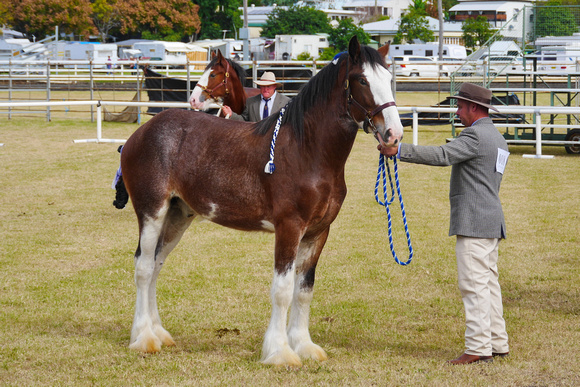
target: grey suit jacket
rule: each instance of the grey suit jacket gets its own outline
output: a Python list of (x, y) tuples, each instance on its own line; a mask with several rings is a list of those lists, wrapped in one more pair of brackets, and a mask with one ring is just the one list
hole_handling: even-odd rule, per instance
[(399, 154), (400, 160), (408, 162), (438, 166), (445, 166), (452, 165), (449, 196), (450, 200), (450, 224), (449, 235), (484, 238), (506, 238), (506, 232), (505, 221), (499, 196), (500, 185), (502, 180), (502, 174), (496, 170), (496, 163), (498, 155), (498, 149), (509, 150), (506, 141), (493, 124), (491, 118), (484, 118), (475, 122), (473, 126), (464, 129), (456, 139), (442, 146), (416, 146), (402, 143)]
[[(231, 119), (242, 121), (251, 121), (256, 122), (262, 119), (262, 115), (260, 109), (260, 103), (262, 97), (260, 93), (259, 95), (254, 96), (247, 99), (245, 108), (241, 115), (235, 114), (237, 113), (232, 113)], [(270, 115), (277, 113), (290, 101), (290, 98), (284, 95), (279, 92), (276, 92), (276, 96), (273, 103), (272, 108)]]

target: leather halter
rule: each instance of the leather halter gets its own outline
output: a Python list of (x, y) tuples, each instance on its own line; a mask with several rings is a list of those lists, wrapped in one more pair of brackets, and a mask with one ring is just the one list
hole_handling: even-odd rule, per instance
[(198, 85), (202, 90), (204, 92), (209, 95), (209, 97), (214, 100), (218, 100), (217, 99), (213, 94), (215, 91), (222, 87), (226, 88), (225, 89), (225, 96), (229, 95), (229, 90), (227, 86), (227, 81), (229, 78), (229, 72), (230, 68), (229, 63), (226, 59), (226, 70), (225, 72), (223, 81), (213, 88), (211, 89), (206, 86), (202, 85)]
[(374, 108), (372, 111), (367, 109), (358, 102), (353, 96), (350, 90), (350, 84), (348, 78), (350, 63), (350, 58), (347, 58), (346, 80), (345, 85), (346, 94), (347, 112), (349, 116), (355, 121), (350, 111), (350, 106), (353, 105), (357, 107), (364, 112), (365, 118), (363, 126), (363, 130), (367, 133), (369, 133), (368, 127), (370, 126), (375, 135), (378, 131), (373, 122), (373, 118), (379, 113), (387, 107), (396, 106), (395, 101), (388, 102)]

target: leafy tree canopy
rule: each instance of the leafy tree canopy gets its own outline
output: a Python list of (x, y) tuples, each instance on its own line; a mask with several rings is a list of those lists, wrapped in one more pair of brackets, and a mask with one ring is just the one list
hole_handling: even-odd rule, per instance
[(59, 26), (59, 32), (70, 33), (88, 36), (97, 32), (91, 19), (92, 8), (89, 0), (8, 0), (3, 2), (11, 11), (12, 16), (11, 27), (14, 29), (24, 33), (31, 38), (33, 35), (40, 39), (55, 33), (55, 27)]
[(537, 37), (546, 36), (569, 36), (578, 31), (578, 27), (576, 22), (576, 18), (570, 8), (563, 6), (561, 0), (552, 0), (536, 8), (536, 13), (535, 34)]
[(484, 44), (494, 35), (494, 31), (490, 27), (488, 20), (485, 16), (479, 16), (476, 18), (470, 18), (465, 21), (462, 27), (463, 33), (462, 37), (464, 41), (465, 47), (472, 49), (480, 46)]
[(201, 23), (198, 14), (199, 6), (194, 4), (188, 0), (167, 0), (163, 1), (153, 0), (118, 0), (117, 6), (122, 17), (121, 28), (121, 33), (143, 34), (146, 30), (150, 38), (165, 40), (180, 40), (199, 32)]
[(335, 48), (338, 52), (346, 50), (348, 47), (349, 42), (352, 37), (356, 35), (360, 43), (366, 45), (371, 41), (370, 36), (365, 32), (363, 28), (354, 24), (352, 19), (349, 18), (340, 20), (338, 26), (330, 30), (329, 37), (329, 44)]
[(280, 7), (275, 8), (268, 17), (266, 24), (262, 30), (261, 36), (266, 37), (274, 37), (275, 35), (302, 34), (330, 33), (331, 28), (328, 19), (325, 13), (312, 7), (305, 7), (293, 6), (286, 10)]
[(201, 24), (201, 29), (199, 33), (199, 38), (204, 39), (220, 39), (224, 37), (224, 30), (226, 38), (237, 38), (236, 32), (243, 26), (242, 11), (239, 11), (240, 1), (234, 0), (194, 0), (200, 7), (198, 11)]
[(404, 42), (404, 41), (411, 42), (415, 39), (419, 39), (424, 42), (434, 41), (434, 32), (429, 28), (429, 24), (426, 16), (422, 16), (411, 13), (406, 13), (401, 18), (398, 31), (393, 40), (393, 43), (400, 44)]

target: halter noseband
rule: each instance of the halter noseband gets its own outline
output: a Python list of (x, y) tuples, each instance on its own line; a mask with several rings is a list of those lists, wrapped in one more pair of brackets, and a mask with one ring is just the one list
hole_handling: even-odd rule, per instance
[(225, 87), (225, 93), (226, 97), (229, 93), (229, 90), (227, 86), (227, 81), (229, 78), (229, 72), (230, 68), (229, 63), (226, 59), (226, 70), (225, 72), (223, 81), (220, 83), (215, 87), (213, 89), (207, 88), (207, 86), (202, 85), (198, 85), (202, 90), (204, 92), (210, 96), (213, 100), (217, 100), (217, 98), (212, 94), (221, 87)]
[(396, 106), (395, 101), (388, 102), (376, 107), (371, 111), (362, 106), (353, 96), (350, 89), (350, 84), (348, 78), (350, 63), (350, 58), (347, 57), (346, 82), (345, 86), (346, 94), (346, 105), (347, 112), (350, 118), (356, 121), (352, 116), (350, 109), (350, 105), (353, 104), (365, 113), (365, 118), (363, 126), (363, 130), (367, 133), (369, 133), (368, 127), (370, 126), (375, 135), (378, 131), (372, 120), (375, 116), (387, 107)]

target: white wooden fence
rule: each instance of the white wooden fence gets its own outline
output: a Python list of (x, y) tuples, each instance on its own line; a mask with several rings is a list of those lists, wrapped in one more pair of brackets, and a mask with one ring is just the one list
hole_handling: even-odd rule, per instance
[[(580, 128), (580, 125), (560, 125), (542, 124), (542, 114), (557, 114), (580, 115), (580, 107), (563, 107), (541, 106), (532, 107), (518, 106), (495, 106), (501, 114), (533, 114), (535, 118), (535, 124), (511, 124), (495, 123), (496, 127), (535, 127), (535, 140), (509, 140), (513, 144), (526, 144), (535, 145), (537, 152), (533, 155), (524, 155), (524, 157), (539, 158), (550, 158), (554, 156), (542, 155), (542, 145), (578, 145), (579, 141), (558, 141), (542, 140), (542, 128), (553, 127)], [(27, 107), (38, 106), (65, 106), (76, 105), (93, 106), (97, 108), (96, 121), (96, 138), (74, 140), (75, 143), (124, 143), (126, 139), (109, 139), (103, 137), (102, 112), (102, 106), (124, 106), (157, 107), (191, 108), (188, 103), (178, 102), (173, 103), (163, 102), (141, 102), (107, 101), (39, 101), (13, 102), (0, 102), (0, 107), (14, 107), (23, 106)], [(457, 108), (423, 107), (404, 107), (398, 106), (399, 113), (412, 113), (412, 144), (419, 145), (419, 113), (423, 112), (434, 113), (454, 113)]]

